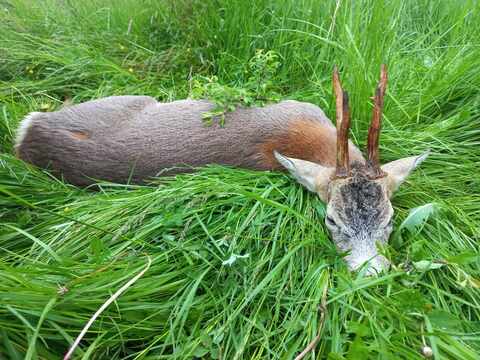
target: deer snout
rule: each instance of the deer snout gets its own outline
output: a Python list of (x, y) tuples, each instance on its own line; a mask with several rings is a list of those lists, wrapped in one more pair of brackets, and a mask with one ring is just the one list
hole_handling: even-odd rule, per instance
[(390, 266), (390, 262), (383, 256), (379, 254), (369, 257), (358, 256), (352, 255), (347, 256), (345, 259), (350, 270), (353, 271), (359, 270), (365, 267), (365, 275), (370, 276), (374, 276), (379, 274), (384, 271), (388, 270)]

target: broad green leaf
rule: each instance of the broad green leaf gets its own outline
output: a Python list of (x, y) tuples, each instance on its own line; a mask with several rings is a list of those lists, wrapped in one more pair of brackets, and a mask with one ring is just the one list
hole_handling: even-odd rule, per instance
[(366, 342), (363, 340), (361, 336), (357, 335), (356, 336), (354, 340), (351, 344), (347, 354), (346, 359), (351, 360), (363, 359), (367, 359), (368, 358), (369, 350), (367, 346), (366, 347)]
[(455, 316), (449, 312), (444, 310), (436, 309), (429, 313), (428, 317), (433, 327), (434, 328), (444, 330), (452, 331), (456, 331), (461, 330), (462, 326), (462, 322)]
[(418, 231), (422, 227), (432, 214), (434, 214), (439, 207), (434, 203), (427, 203), (427, 204), (411, 209), (408, 215), (397, 229), (394, 234), (392, 244), (396, 247), (400, 246), (402, 242), (402, 238), (401, 236), (403, 229), (407, 229), (410, 232)]
[(413, 264), (416, 270), (424, 272), (426, 271), (438, 269), (445, 265), (446, 264), (441, 263), (437, 263), (429, 260), (420, 260), (422, 261), (414, 262)]
[(480, 255), (479, 254), (472, 251), (468, 251), (446, 258), (447, 262), (452, 263), (463, 265), (465, 264), (469, 264), (477, 261), (480, 259)]
[(437, 209), (437, 205), (433, 203), (429, 203), (410, 210), (409, 214), (402, 223), (399, 228), (400, 231), (405, 228), (412, 232), (425, 223), (425, 222)]
[(208, 349), (201, 345), (200, 345), (196, 347), (193, 354), (195, 357), (199, 357), (200, 358), (206, 355), (209, 351)]
[(371, 335), (369, 327), (365, 324), (354, 321), (350, 321), (347, 327), (349, 332), (353, 332), (354, 333), (358, 336), (363, 337)]

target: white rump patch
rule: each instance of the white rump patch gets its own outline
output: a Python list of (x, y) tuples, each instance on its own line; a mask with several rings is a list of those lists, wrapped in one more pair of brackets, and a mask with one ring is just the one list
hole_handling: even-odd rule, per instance
[(17, 149), (21, 146), (21, 144), (25, 138), (29, 129), (31, 126), (33, 121), (37, 115), (42, 114), (39, 112), (31, 112), (21, 121), (16, 133), (16, 136), (14, 144), (14, 148)]

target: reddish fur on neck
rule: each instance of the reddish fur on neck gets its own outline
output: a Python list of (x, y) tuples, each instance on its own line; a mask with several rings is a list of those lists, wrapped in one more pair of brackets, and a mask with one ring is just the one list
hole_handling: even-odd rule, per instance
[[(273, 152), (275, 150), (285, 156), (314, 162), (325, 166), (334, 167), (336, 163), (336, 130), (330, 123), (321, 123), (317, 121), (306, 118), (302, 118), (291, 122), (286, 130), (277, 134), (272, 136), (260, 145), (261, 160), (264, 166), (271, 169), (281, 169), (281, 166), (274, 157)], [(349, 149), (350, 161), (364, 161), (361, 155), (355, 148), (352, 152), (353, 147), (351, 143)]]

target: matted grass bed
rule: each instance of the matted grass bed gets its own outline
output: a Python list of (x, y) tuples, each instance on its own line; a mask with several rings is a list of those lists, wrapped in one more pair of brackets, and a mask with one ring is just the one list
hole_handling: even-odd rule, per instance
[[(248, 1), (244, 0), (212, 1), (36, 1), (4, 0), (0, 2), (0, 310), (0, 359), (61, 359), (92, 315), (120, 288), (152, 262), (151, 267), (95, 320), (73, 355), (74, 359), (293, 359), (318, 336), (319, 342), (305, 359), (421, 359), (429, 347), (435, 359), (480, 359), (480, 263), (479, 256), (480, 202), (480, 10), (478, 1)], [(228, 102), (248, 94), (313, 102), (334, 119), (331, 73), (334, 64), (338, 65), (351, 102), (353, 141), (363, 148), (372, 107), (370, 100), (382, 61), (390, 68), (381, 141), (382, 162), (431, 150), (430, 157), (393, 198), (396, 230), (386, 251), (394, 266), (389, 272), (375, 278), (349, 272), (329, 238), (323, 222), (325, 206), (286, 175), (212, 166), (191, 174), (156, 181), (148, 186), (101, 184), (101, 191), (80, 190), (14, 158), (12, 148), (16, 125), (29, 111), (49, 111), (59, 108), (67, 98), (76, 103), (108, 95), (131, 94), (151, 95), (163, 101), (184, 98), (195, 93)], [(263, 54), (276, 54), (266, 61)]]

